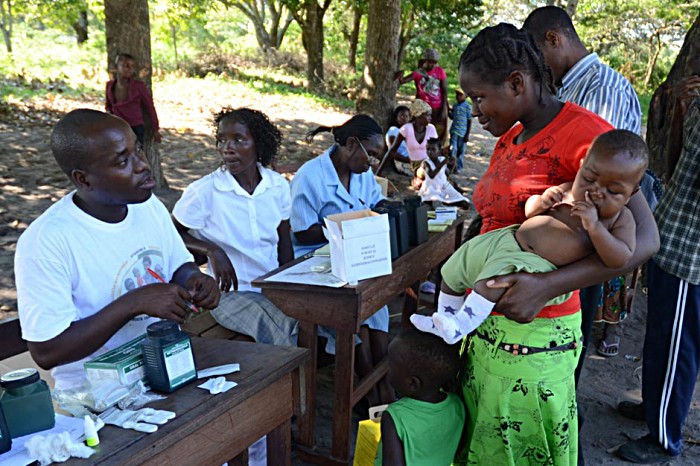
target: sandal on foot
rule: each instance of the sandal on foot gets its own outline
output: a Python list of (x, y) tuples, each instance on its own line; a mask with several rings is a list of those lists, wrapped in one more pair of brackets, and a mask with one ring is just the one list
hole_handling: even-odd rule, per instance
[(620, 337), (615, 335), (615, 342), (609, 344), (603, 339), (599, 344), (597, 348), (597, 353), (601, 356), (608, 358), (610, 357), (614, 357), (618, 356), (619, 352)]

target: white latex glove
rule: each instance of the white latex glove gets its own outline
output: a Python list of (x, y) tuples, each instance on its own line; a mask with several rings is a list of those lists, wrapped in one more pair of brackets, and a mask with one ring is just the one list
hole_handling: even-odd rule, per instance
[(168, 420), (172, 419), (177, 415), (173, 412), (164, 410), (157, 410), (150, 408), (144, 408), (136, 411), (130, 410), (121, 410), (117, 408), (113, 408), (104, 412), (100, 416), (104, 423), (138, 431), (148, 433), (152, 433), (158, 430), (158, 425), (165, 424)]

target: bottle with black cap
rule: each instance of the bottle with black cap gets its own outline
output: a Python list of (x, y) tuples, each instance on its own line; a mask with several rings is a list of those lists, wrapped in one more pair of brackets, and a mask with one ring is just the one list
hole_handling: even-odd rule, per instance
[(40, 378), (38, 371), (32, 367), (9, 372), (0, 377), (0, 407), (3, 412), (11, 438), (14, 438), (53, 428), (55, 424), (55, 415), (50, 390), (46, 382)]
[(149, 325), (147, 329), (147, 336), (142, 343), (142, 348), (146, 378), (151, 388), (158, 391), (169, 393), (191, 381), (196, 379), (196, 370), (190, 338), (186, 333), (182, 331), (176, 322), (168, 320), (163, 320)]

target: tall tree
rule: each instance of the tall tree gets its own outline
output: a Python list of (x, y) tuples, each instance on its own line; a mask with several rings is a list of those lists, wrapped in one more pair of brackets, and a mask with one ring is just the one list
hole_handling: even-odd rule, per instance
[(81, 45), (88, 40), (88, 13), (87, 6), (86, 4), (85, 9), (81, 9), (78, 13), (78, 17), (71, 25), (75, 32), (76, 36), (77, 43)]
[(646, 141), (650, 149), (650, 168), (664, 179), (666, 174), (666, 152), (670, 133), (671, 113), (673, 109), (673, 103), (670, 89), (686, 76), (686, 64), (691, 48), (691, 44), (695, 44), (695, 50), (700, 49), (700, 13), (687, 33), (682, 47), (666, 79), (653, 95), (648, 114), (647, 131)]
[(323, 66), (324, 44), (324, 35), (323, 20), (332, 0), (311, 0), (284, 0), (291, 10), (295, 20), (299, 25), (302, 31), (302, 43), (307, 55), (307, 80), (309, 90), (318, 92), (324, 90), (324, 70)]
[(606, 61), (621, 72), (638, 88), (647, 88), (658, 85), (662, 78), (656, 68), (659, 57), (671, 51), (671, 44), (681, 41), (693, 18), (685, 12), (687, 6), (684, 0), (602, 0), (588, 0), (579, 6), (576, 21), (576, 27), (584, 42), (592, 50), (603, 56)]
[(401, 23), (401, 0), (369, 0), (368, 8), (365, 62), (361, 94), (357, 102), (357, 109), (373, 116), (379, 121), (383, 128), (388, 128), (391, 112), (394, 108), (397, 82), (394, 78), (395, 68), (399, 53), (399, 38)]
[[(348, 50), (348, 67), (354, 71), (357, 65), (357, 54), (362, 16), (366, 13), (367, 4), (366, 0), (347, 0), (343, 5), (343, 15), (346, 20), (341, 28), (342, 35), (349, 45)], [(352, 15), (348, 18), (346, 7), (352, 11)]]
[(2, 32), (7, 52), (10, 54), (13, 52), (11, 38), (12, 40), (13, 20), (13, 0), (0, 0), (0, 28)]
[(292, 13), (282, 1), (278, 0), (221, 0), (219, 1), (227, 7), (233, 7), (241, 11), (252, 22), (255, 32), (257, 42), (259, 47), (263, 52), (267, 52), (279, 49), (288, 28), (294, 19)]
[[(128, 53), (135, 57), (140, 69), (138, 77), (145, 82), (147, 89), (151, 90), (152, 63), (151, 58), (150, 28), (148, 0), (104, 0), (104, 6), (108, 69), (112, 71), (115, 67), (116, 58), (119, 53)], [(159, 188), (168, 188), (167, 182), (163, 174), (158, 146), (154, 141), (149, 118), (145, 113), (144, 118), (146, 122), (146, 134), (144, 150), (152, 171), (153, 176)]]
[[(399, 42), (399, 52), (395, 66), (395, 70), (400, 69), (408, 45), (412, 39), (424, 35), (433, 34), (437, 31), (451, 31), (455, 33), (464, 33), (477, 27), (481, 27), (483, 14), (481, 10), (483, 0), (446, 0), (439, 2), (431, 0), (403, 0), (402, 5), (400, 37)], [(446, 11), (460, 12), (457, 14), (445, 14)], [(415, 63), (411, 63), (410, 67), (415, 67)]]

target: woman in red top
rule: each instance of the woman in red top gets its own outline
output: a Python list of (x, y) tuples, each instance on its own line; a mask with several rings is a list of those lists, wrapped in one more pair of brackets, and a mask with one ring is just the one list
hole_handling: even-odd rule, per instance
[[(509, 288), (496, 305), (495, 311), (479, 328), (478, 336), (473, 337), (468, 345), (463, 390), (468, 411), (467, 444), (458, 459), (458, 464), (577, 464), (577, 416), (573, 373), (580, 353), (580, 303), (577, 291), (563, 304), (544, 308), (545, 303), (556, 296), (614, 277), (643, 263), (658, 247), (658, 237), (651, 213), (639, 192), (628, 203), (637, 224), (637, 247), (631, 261), (619, 270), (608, 269), (595, 254), (550, 273), (536, 274), (518, 273), (492, 279), (489, 286)], [(531, 36), (511, 25), (503, 24), (481, 30), (464, 51), (460, 64), (460, 85), (473, 102), (473, 114), (487, 131), (499, 138), (486, 173), (475, 189), (473, 203), (483, 219), (481, 233), (521, 222), (525, 219), (524, 204), (529, 196), (542, 193), (548, 187), (573, 180), (586, 151), (596, 136), (613, 128), (604, 119), (574, 104), (559, 102), (555, 96), (551, 73)]]

